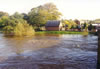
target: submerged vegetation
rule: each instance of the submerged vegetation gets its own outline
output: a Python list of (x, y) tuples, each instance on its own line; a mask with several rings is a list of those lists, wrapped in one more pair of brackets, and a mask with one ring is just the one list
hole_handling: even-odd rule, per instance
[(34, 35), (34, 31), (32, 26), (31, 26), (25, 22), (26, 23), (18, 23), (14, 29), (14, 35), (17, 36), (30, 36)]
[(2, 17), (1, 22), (2, 24), (3, 22), (2, 27), (2, 31), (7, 35), (21, 36), (30, 36), (34, 34), (34, 30), (32, 26), (27, 23), (27, 21), (21, 18), (18, 18), (20, 16), (15, 17), (17, 18), (11, 16), (12, 17), (6, 17), (8, 18)]
[[(8, 30), (10, 29), (6, 29), (5, 27), (3, 28), (7, 30), (4, 31), (5, 34), (16, 36), (30, 36), (34, 35), (34, 31), (35, 32), (32, 26), (30, 26), (26, 21), (25, 23), (21, 23), (15, 24), (17, 25), (13, 28), (9, 28), (13, 30), (11, 31)], [(8, 27), (8, 26), (7, 25), (7, 27)]]

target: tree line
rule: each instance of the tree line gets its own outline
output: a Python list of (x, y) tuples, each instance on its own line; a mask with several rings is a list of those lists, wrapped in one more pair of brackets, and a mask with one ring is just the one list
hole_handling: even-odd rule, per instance
[[(46, 4), (35, 7), (30, 10), (27, 14), (25, 13), (20, 13), (16, 12), (12, 15), (7, 14), (9, 13), (3, 12), (1, 10), (0, 15), (0, 29), (1, 29), (6, 33), (13, 33), (23, 35), (30, 33), (27, 31), (31, 31), (30, 34), (33, 30), (38, 31), (36, 30), (41, 30), (41, 27), (45, 26), (46, 22), (49, 20), (59, 20), (62, 15), (61, 11), (60, 13), (57, 7), (52, 3), (46, 3)], [(67, 29), (71, 29), (80, 28), (79, 25), (79, 20), (68, 20), (64, 19), (66, 20), (62, 20), (63, 26), (67, 26)], [(87, 25), (85, 22), (82, 28), (85, 29), (90, 28), (91, 30), (92, 25), (90, 24), (91, 25)], [(20, 33), (23, 32), (24, 32), (24, 34)], [(95, 20), (97, 21), (100, 19)], [(28, 33), (25, 33), (26, 32)]]
[(20, 22), (20, 23), (24, 23), (22, 22), (27, 21), (27, 23), (31, 25), (36, 29), (37, 29), (45, 25), (45, 23), (49, 20), (58, 20), (62, 14), (59, 12), (56, 6), (57, 5), (55, 5), (52, 3), (46, 3), (46, 4), (38, 6), (39, 7), (32, 8), (30, 12), (27, 13), (29, 14), (24, 13), (20, 13), (16, 12), (12, 15), (8, 15), (10, 14), (4, 12), (0, 12), (0, 27), (4, 27), (9, 25), (10, 26), (9, 29), (11, 28), (12, 29), (16, 24)]
[[(41, 27), (46, 25), (44, 24), (49, 20), (58, 20), (61, 16), (62, 15), (58, 10), (56, 6), (57, 5), (55, 5), (52, 3), (47, 3), (43, 5), (41, 5), (39, 6), (31, 9), (27, 14), (25, 13), (20, 13), (16, 12), (12, 15), (7, 14), (9, 13), (4, 12), (0, 12), (0, 28), (7, 33), (15, 33), (16, 30), (17, 32), (18, 33), (21, 29), (22, 31), (22, 27), (26, 28), (27, 26), (31, 26), (32, 28), (29, 28), (32, 30), (33, 27), (34, 30), (40, 30)], [(20, 29), (18, 32), (18, 28), (20, 28)], [(21, 27), (16, 27), (19, 26)], [(26, 27), (24, 27), (25, 25)], [(19, 34), (21, 34), (20, 32)], [(24, 31), (25, 33), (25, 30)]]
[(90, 21), (92, 20), (84, 21), (84, 23), (82, 23), (78, 20), (77, 19), (73, 20), (69, 19), (71, 20), (64, 19), (66, 20), (62, 20), (63, 26), (65, 26), (65, 29), (68, 31), (87, 31), (92, 32), (96, 30), (96, 26), (91, 25), (96, 23), (98, 22), (94, 22), (98, 20)]

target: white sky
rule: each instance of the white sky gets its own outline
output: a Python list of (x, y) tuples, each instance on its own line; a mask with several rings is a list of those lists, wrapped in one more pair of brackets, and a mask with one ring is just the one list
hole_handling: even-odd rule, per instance
[(93, 19), (100, 18), (100, 0), (0, 0), (0, 11), (9, 12), (7, 13), (12, 14), (17, 11), (17, 12), (24, 13), (22, 12), (26, 13), (29, 12), (31, 8), (41, 5), (45, 4), (46, 3), (51, 2), (55, 4), (59, 10), (63, 15), (63, 18), (72, 19)]

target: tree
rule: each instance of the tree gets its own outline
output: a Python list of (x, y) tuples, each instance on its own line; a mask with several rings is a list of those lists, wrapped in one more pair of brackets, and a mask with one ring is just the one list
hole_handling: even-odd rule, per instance
[(48, 12), (52, 14), (52, 19), (55, 20), (59, 19), (62, 14), (59, 12), (56, 6), (57, 5), (55, 5), (52, 3), (47, 3), (43, 5), (43, 8), (48, 11)]
[(1, 17), (0, 21), (0, 25), (1, 25), (5, 33), (8, 34), (13, 33), (14, 29), (18, 23), (24, 23), (26, 21), (20, 16), (22, 15), (18, 14), (14, 15), (16, 14), (13, 15), (8, 17), (6, 16)]
[[(1, 21), (3, 21), (9, 16), (9, 14), (5, 12), (0, 11), (0, 28), (4, 27), (3, 26), (3, 22)], [(3, 20), (3, 19), (4, 19), (4, 20)]]
[(64, 22), (66, 26), (67, 24), (68, 28), (68, 29), (72, 29), (76, 28), (76, 23), (72, 20), (63, 20), (63, 24)]
[(16, 12), (10, 17), (18, 19), (23, 19), (24, 15), (21, 14), (17, 12)]
[(22, 23), (18, 23), (14, 29), (14, 35), (17, 36), (30, 36), (34, 35), (34, 31), (32, 26), (31, 26), (25, 21)]
[(20, 14), (23, 15), (23, 19), (28, 21), (29, 17), (28, 14), (24, 13)]
[(47, 4), (39, 6), (35, 8), (32, 8), (30, 12), (28, 14), (28, 18), (29, 16), (28, 21), (29, 23), (34, 26), (39, 28), (45, 25), (45, 23), (49, 20), (56, 20), (60, 18), (61, 14), (58, 10), (55, 5), (51, 3), (47, 3)]
[(0, 18), (3, 16), (9, 16), (9, 14), (5, 12), (0, 11)]
[(88, 26), (87, 25), (85, 22), (83, 25), (83, 29), (84, 29)]
[(80, 21), (76, 19), (76, 20), (73, 21), (78, 25), (80, 25)]
[(14, 21), (16, 20), (9, 18), (11, 17), (5, 17), (5, 16), (1, 18), (2, 27), (5, 33), (9, 34), (10, 33), (14, 30), (14, 28), (16, 25), (17, 21)]
[(3, 16), (0, 20), (1, 27), (2, 27), (5, 33), (11, 33), (15, 25), (13, 22), (14, 21), (9, 18), (10, 17)]
[(30, 36), (34, 34), (34, 32), (33, 27), (28, 24), (26, 20), (22, 19), (17, 19), (15, 18), (13, 19), (10, 17), (6, 18), (2, 18), (2, 22), (4, 27), (3, 28), (5, 34), (12, 34), (18, 36)]
[(0, 28), (4, 27), (4, 24), (8, 18), (7, 16), (2, 16), (0, 19)]
[(88, 26), (88, 30), (91, 31), (93, 29), (93, 25), (91, 24)]
[(32, 10), (29, 14), (29, 23), (34, 26), (40, 27), (44, 25), (48, 19), (48, 15), (49, 15), (47, 11), (45, 10), (38, 10), (38, 13), (37, 11), (36, 13), (37, 9)]

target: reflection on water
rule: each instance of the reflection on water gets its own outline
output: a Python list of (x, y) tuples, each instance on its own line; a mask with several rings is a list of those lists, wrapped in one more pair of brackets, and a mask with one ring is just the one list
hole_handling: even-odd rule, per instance
[[(49, 34), (41, 35), (36, 35), (32, 37), (6, 37), (2, 35), (4, 34), (0, 34), (0, 65), (1, 69), (19, 69), (24, 69), (28, 67), (28, 69), (61, 69), (96, 69), (96, 65), (97, 49), (97, 36), (90, 35), (85, 37), (81, 35), (47, 35)], [(7, 66), (7, 68), (3, 68), (6, 66)], [(12, 67), (14, 68), (11, 68)]]
[[(45, 36), (42, 35), (42, 36), (37, 35), (39, 36), (27, 37), (19, 37), (21, 38), (17, 37), (4, 37), (2, 36), (0, 40), (1, 41), (3, 42), (0, 42), (1, 46), (0, 45), (1, 49), (3, 49), (5, 49), (3, 50), (7, 52), (6, 53), (7, 54), (8, 54), (11, 55), (9, 54), (14, 55), (19, 55), (27, 51), (33, 51), (43, 48), (45, 48), (53, 46), (59, 43), (59, 39), (56, 37), (59, 37), (59, 35), (49, 35), (53, 37), (52, 38), (47, 35)], [(4, 52), (1, 50), (0, 49), (0, 53), (1, 53), (5, 56), (9, 56), (7, 55), (5, 55), (5, 53), (5, 52)]]

